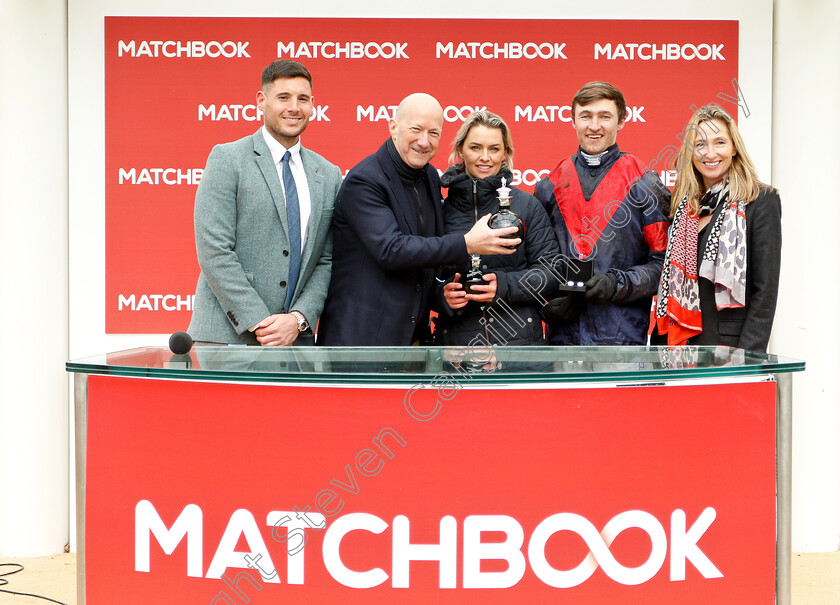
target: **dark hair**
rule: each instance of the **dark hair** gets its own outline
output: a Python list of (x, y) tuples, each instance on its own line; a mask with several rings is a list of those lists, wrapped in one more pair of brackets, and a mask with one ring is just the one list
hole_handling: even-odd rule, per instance
[(626, 101), (621, 91), (609, 83), (601, 81), (593, 81), (584, 85), (575, 95), (572, 104), (572, 115), (574, 119), (576, 106), (584, 106), (599, 100), (604, 99), (614, 101), (617, 107), (618, 113), (618, 121), (621, 122), (626, 118)]
[(309, 83), (310, 87), (312, 86), (312, 80), (311, 75), (305, 66), (295, 61), (287, 59), (279, 59), (270, 64), (263, 70), (261, 83), (262, 87), (273, 84), (274, 81), (279, 78), (290, 78), (301, 77), (306, 79)]

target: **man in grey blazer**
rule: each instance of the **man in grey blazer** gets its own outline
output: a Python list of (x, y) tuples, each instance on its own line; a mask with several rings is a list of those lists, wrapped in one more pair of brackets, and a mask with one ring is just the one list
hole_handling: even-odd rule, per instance
[(261, 90), (257, 94), (257, 105), (264, 115), (264, 125), (256, 133), (233, 142), (213, 147), (197, 191), (194, 214), (196, 247), (200, 269), (192, 318), (188, 331), (196, 342), (281, 346), (296, 344), (313, 344), (313, 332), (323, 308), (331, 273), (333, 204), (341, 182), (340, 169), (317, 154), (300, 146), (300, 136), (313, 113), (311, 75), (303, 65), (291, 60), (277, 60), (263, 70)]

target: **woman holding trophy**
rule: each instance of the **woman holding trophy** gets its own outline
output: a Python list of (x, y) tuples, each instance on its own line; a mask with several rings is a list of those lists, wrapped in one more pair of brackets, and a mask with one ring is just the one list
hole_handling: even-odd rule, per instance
[(442, 186), (449, 190), (444, 205), (445, 233), (467, 233), (481, 217), (491, 214), (490, 227), (510, 226), (520, 221), (522, 235), (513, 234), (523, 240), (514, 254), (466, 258), (455, 274), (439, 290), (441, 311), (436, 322), (436, 343), (448, 346), (463, 346), (476, 344), (516, 346), (545, 343), (539, 311), (543, 300), (551, 298), (557, 286), (556, 276), (547, 267), (559, 254), (559, 248), (546, 212), (538, 200), (531, 195), (511, 187), (513, 146), (509, 127), (499, 116), (488, 111), (475, 111), (468, 117), (457, 133), (450, 158), (451, 165), (441, 178)]
[[(722, 345), (763, 352), (767, 349), (775, 311), (779, 280), (781, 247), (781, 207), (778, 191), (760, 182), (734, 120), (720, 106), (711, 103), (697, 111), (687, 125), (683, 145), (677, 160), (677, 178), (672, 198), (671, 216), (673, 221), (669, 234), (664, 267), (657, 295), (655, 314), (659, 335), (667, 335), (668, 345)], [(651, 342), (660, 341), (655, 334)]]

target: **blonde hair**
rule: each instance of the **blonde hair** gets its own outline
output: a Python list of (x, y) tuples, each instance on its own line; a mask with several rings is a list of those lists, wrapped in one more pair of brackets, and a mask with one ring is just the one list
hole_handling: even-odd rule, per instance
[(501, 131), (505, 153), (505, 159), (501, 167), (513, 171), (513, 156), (514, 150), (510, 131), (504, 120), (496, 114), (485, 110), (479, 110), (470, 114), (459, 129), (452, 143), (452, 151), (449, 157), (449, 164), (456, 164), (464, 161), (460, 156), (464, 144), (471, 129), (476, 126), (484, 126), (488, 128), (494, 128)]
[(693, 159), (697, 137), (706, 135), (699, 128), (701, 122), (708, 123), (715, 132), (718, 127), (710, 123), (715, 119), (725, 123), (736, 152), (732, 158), (729, 173), (729, 200), (743, 200), (748, 204), (757, 198), (762, 188), (769, 187), (759, 181), (754, 164), (750, 158), (736, 123), (729, 114), (718, 105), (713, 103), (705, 106), (695, 112), (683, 131), (683, 144), (675, 160), (675, 168), (677, 172), (676, 183), (672, 193), (670, 215), (674, 216), (679, 205), (685, 196), (688, 200), (688, 210), (693, 216), (699, 212), (699, 202), (706, 190), (702, 175), (694, 166)]

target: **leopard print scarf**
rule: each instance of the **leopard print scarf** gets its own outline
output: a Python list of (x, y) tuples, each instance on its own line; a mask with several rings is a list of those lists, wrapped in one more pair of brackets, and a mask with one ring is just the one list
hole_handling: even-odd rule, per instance
[(699, 269), (699, 275), (715, 284), (715, 302), (718, 309), (744, 307), (746, 299), (746, 269), (747, 263), (745, 201), (728, 201), (728, 178), (719, 194), (719, 204), (724, 204), (724, 208), (718, 215), (711, 226), (712, 230), (708, 238)]
[(678, 206), (670, 231), (663, 269), (655, 302), (655, 321), (660, 334), (668, 334), (668, 344), (674, 346), (684, 344), (690, 338), (702, 332), (702, 322), (699, 298), (698, 274), (714, 283), (717, 309), (743, 306), (745, 301), (746, 277), (746, 237), (745, 202), (728, 202), (728, 179), (715, 184), (703, 198), (703, 206), (714, 208), (721, 204), (725, 204), (714, 221), (698, 269), (698, 216), (692, 216), (688, 211), (688, 201), (685, 197)]

